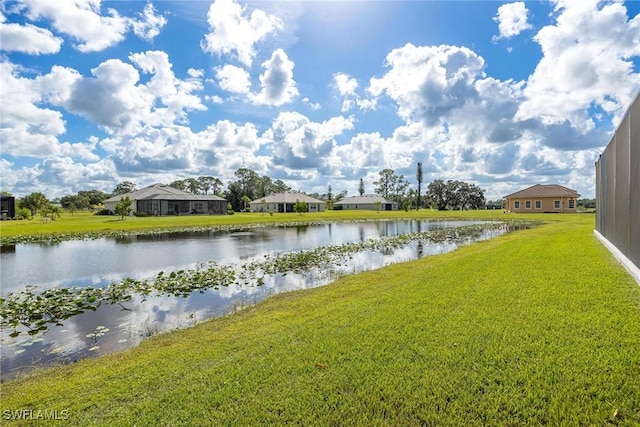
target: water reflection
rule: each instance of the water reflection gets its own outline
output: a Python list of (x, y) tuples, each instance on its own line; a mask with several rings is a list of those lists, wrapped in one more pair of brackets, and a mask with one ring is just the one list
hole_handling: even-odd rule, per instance
[[(33, 338), (23, 333), (15, 339), (9, 337), (7, 331), (3, 331), (0, 341), (2, 348), (2, 378), (13, 377), (18, 371), (54, 363), (67, 363), (84, 357), (117, 351), (136, 345), (144, 338), (163, 332), (189, 326), (212, 317), (223, 315), (256, 303), (275, 293), (315, 287), (330, 283), (337, 275), (355, 273), (421, 257), (451, 251), (460, 245), (449, 242), (427, 244), (416, 242), (398, 248), (356, 253), (344, 264), (300, 274), (266, 276), (263, 287), (234, 286), (190, 294), (187, 298), (171, 297), (158, 297), (136, 298), (122, 305), (103, 305), (94, 312), (88, 312), (63, 321), (64, 326), (51, 326), (48, 331)], [(135, 236), (126, 243), (126, 247), (152, 248), (156, 257), (162, 256), (162, 249), (174, 247), (177, 242), (182, 251), (195, 242), (206, 243), (198, 249), (205, 252), (205, 258), (219, 257), (233, 263), (260, 259), (266, 253), (317, 247), (329, 240), (337, 244), (450, 226), (468, 225), (468, 221), (444, 224), (415, 221), (397, 221), (393, 222), (358, 224), (329, 224), (301, 227), (284, 227), (278, 231), (276, 240), (272, 228), (222, 233), (187, 234), (181, 239), (160, 239)], [(108, 283), (116, 281), (117, 273), (72, 280), (73, 286), (84, 285), (101, 286), (107, 276)], [(504, 230), (487, 230), (467, 239), (463, 244), (504, 234)], [(65, 242), (61, 244), (73, 252), (92, 242)], [(104, 239), (93, 246), (99, 254), (109, 242)], [(44, 286), (55, 286), (61, 282), (50, 281)], [(213, 239), (218, 243), (218, 249), (209, 244)], [(102, 259), (97, 259), (91, 265), (100, 266)], [(56, 256), (49, 254), (47, 259), (50, 263)], [(19, 255), (25, 249), (28, 254), (30, 248), (20, 248)], [(115, 247), (122, 248), (122, 242), (118, 242)], [(103, 335), (97, 336), (97, 331), (105, 331)], [(134, 265), (136, 260), (132, 259), (129, 265)]]
[(0, 271), (1, 295), (21, 290), (29, 284), (42, 288), (76, 286), (103, 286), (126, 277), (132, 277), (140, 279), (152, 278), (160, 271), (168, 272), (191, 268), (202, 262), (213, 261), (220, 263), (230, 263), (269, 253), (304, 250), (321, 246), (363, 241), (368, 239), (446, 227), (459, 226), (470, 222), (434, 222), (413, 220), (409, 221), (391, 221), (323, 224), (269, 228), (255, 228), (231, 232), (211, 231), (155, 234), (91, 240), (80, 240), (51, 243), (27, 244), (16, 244), (13, 252), (0, 254)]
[(6, 245), (0, 246), (0, 253), (4, 253), (11, 254), (15, 253), (16, 247), (15, 243), (10, 245)]

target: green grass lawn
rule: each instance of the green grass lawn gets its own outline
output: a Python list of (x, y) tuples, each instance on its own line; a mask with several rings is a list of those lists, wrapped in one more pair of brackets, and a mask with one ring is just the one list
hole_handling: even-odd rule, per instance
[(464, 247), (453, 252), (343, 278), (330, 286), (278, 295), (244, 311), (183, 330), (150, 338), (134, 349), (43, 371), (30, 376), (3, 383), (0, 410), (6, 410), (69, 411), (65, 425), (239, 425), (290, 424), (326, 426), (419, 425), (640, 425), (640, 288), (593, 236), (593, 215), (522, 216), (551, 221), (543, 225)]

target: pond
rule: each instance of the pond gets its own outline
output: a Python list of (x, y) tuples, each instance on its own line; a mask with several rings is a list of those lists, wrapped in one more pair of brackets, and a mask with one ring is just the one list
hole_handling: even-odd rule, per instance
[[(18, 244), (0, 254), (2, 296), (19, 292), (33, 285), (37, 291), (55, 288), (85, 287), (100, 288), (127, 278), (153, 280), (159, 273), (193, 269), (206, 262), (238, 268), (269, 257), (292, 252), (309, 250), (328, 245), (334, 246), (373, 241), (404, 235), (465, 226), (483, 222), (400, 220), (251, 228), (227, 232), (215, 231), (168, 233), (42, 244)], [(51, 325), (46, 332), (33, 335), (22, 333), (14, 338), (8, 336), (13, 329), (2, 329), (1, 379), (11, 378), (19, 372), (53, 363), (67, 363), (89, 356), (117, 351), (136, 345), (145, 338), (169, 330), (187, 327), (210, 318), (227, 314), (258, 302), (275, 293), (320, 286), (331, 282), (337, 275), (375, 269), (389, 264), (450, 251), (463, 244), (493, 237), (506, 232), (506, 227), (481, 229), (457, 241), (447, 240), (425, 244), (419, 241), (373, 250), (356, 251), (329, 268), (313, 268), (299, 273), (266, 275), (260, 283), (236, 284), (189, 293), (186, 297), (134, 295), (131, 300), (118, 304), (107, 304), (62, 321), (60, 326)]]

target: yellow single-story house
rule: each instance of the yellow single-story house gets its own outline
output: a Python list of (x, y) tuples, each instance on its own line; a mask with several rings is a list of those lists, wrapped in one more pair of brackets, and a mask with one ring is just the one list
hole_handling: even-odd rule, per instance
[(554, 184), (546, 185), (538, 184), (505, 196), (505, 208), (508, 212), (527, 213), (575, 213), (577, 208), (577, 201), (580, 196), (575, 190), (559, 185)]

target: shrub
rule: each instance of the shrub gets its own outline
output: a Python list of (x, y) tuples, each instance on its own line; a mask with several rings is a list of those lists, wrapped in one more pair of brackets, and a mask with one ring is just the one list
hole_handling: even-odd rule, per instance
[(113, 215), (113, 212), (107, 209), (102, 209), (95, 212), (94, 215), (105, 215), (105, 216), (109, 215)]
[(232, 206), (231, 203), (228, 203), (227, 208), (227, 215), (234, 215), (235, 213), (235, 211), (234, 211)]
[(31, 212), (30, 210), (26, 208), (22, 208), (18, 207), (17, 209), (16, 207), (15, 215), (16, 219), (22, 220), (23, 219), (31, 219), (32, 217)]
[(136, 217), (149, 217), (150, 215), (146, 212), (138, 211), (136, 211), (132, 214)]

